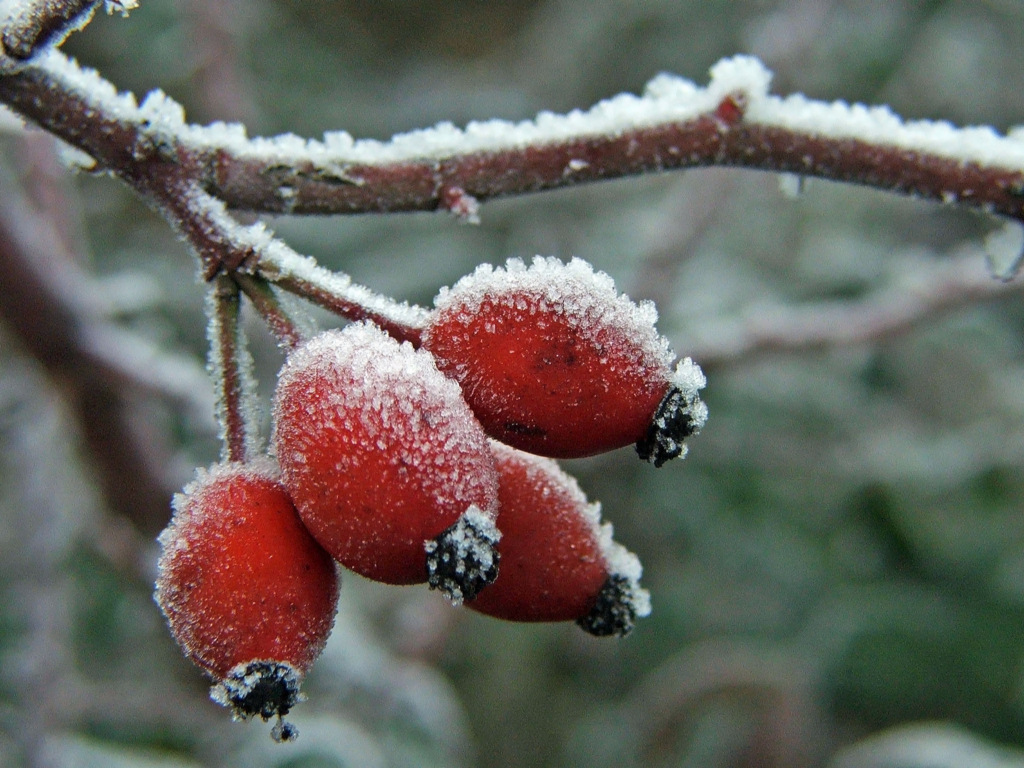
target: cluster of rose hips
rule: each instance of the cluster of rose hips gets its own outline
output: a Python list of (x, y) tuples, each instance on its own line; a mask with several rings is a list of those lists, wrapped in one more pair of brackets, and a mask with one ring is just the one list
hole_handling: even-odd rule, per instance
[(185, 654), (215, 680), (213, 696), (240, 717), (277, 717), (273, 737), (287, 741), (296, 731), (282, 719), (299, 698), (298, 684), (321, 651), (333, 626), (338, 590), (337, 563), (370, 579), (392, 584), (428, 583), (456, 603), (491, 616), (517, 621), (575, 621), (594, 636), (625, 635), (650, 608), (637, 558), (612, 540), (612, 528), (552, 459), (588, 456), (634, 443), (641, 457), (657, 465), (685, 453), (684, 439), (702, 428), (708, 411), (697, 395), (706, 382), (699, 368), (688, 357), (676, 365), (667, 343), (654, 329), (655, 309), (617, 294), (610, 278), (579, 260), (536, 259), (531, 267), (512, 259), (503, 270), (485, 266), (439, 294), (418, 345), (397, 341), (371, 322), (360, 322), (321, 333), (292, 349), (278, 379), (274, 400), (273, 458), (223, 463), (201, 473), (174, 501), (174, 517), (163, 535), (156, 598)]

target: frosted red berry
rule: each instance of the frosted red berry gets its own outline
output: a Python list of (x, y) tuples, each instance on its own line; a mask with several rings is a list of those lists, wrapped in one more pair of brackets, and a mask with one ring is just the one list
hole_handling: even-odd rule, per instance
[(162, 546), (155, 597), (185, 655), (216, 680), (211, 695), (241, 719), (259, 715), (265, 720), (277, 716), (274, 737), (284, 741), (296, 735), (294, 729), (281, 719), (297, 701), (299, 683), (324, 647), (334, 619), (338, 594), (337, 566), (303, 526), (270, 461), (263, 460), (248, 464), (223, 464), (199, 473), (197, 479), (174, 498), (174, 517), (159, 538)]
[(357, 323), (338, 331), (325, 331), (291, 353), (280, 375), (274, 403), (275, 426), (274, 443), (284, 482), (310, 532), (343, 565), (369, 578), (393, 584), (431, 583), (456, 601), (471, 598), (496, 575), (494, 545), (498, 535), (493, 523), (497, 502), (497, 478), (484, 431), (465, 402), (457, 384), (438, 371), (430, 354), (394, 340), (372, 324)]
[(489, 435), (505, 443), (536, 454), (559, 458), (588, 456), (634, 443), (642, 457), (658, 465), (685, 452), (684, 439), (702, 428), (708, 411), (697, 395), (705, 381), (699, 368), (688, 358), (675, 367), (667, 342), (655, 329), (656, 311), (650, 302), (637, 304), (616, 292), (612, 279), (578, 258), (564, 264), (553, 258), (536, 258), (530, 267), (514, 258), (502, 270), (485, 265), (439, 294), (422, 339), (424, 347), (435, 355), (438, 367), (462, 385), (465, 397)]
[(575, 621), (588, 632), (597, 636), (624, 635), (631, 630), (637, 617), (649, 614), (649, 595), (638, 584), (641, 569), (638, 559), (612, 540), (612, 526), (600, 523), (600, 506), (589, 503), (574, 479), (561, 470), (554, 461), (522, 452), (496, 442), (491, 442), (499, 477), (499, 514), (501, 569), (497, 580), (467, 606), (484, 614), (513, 621)]

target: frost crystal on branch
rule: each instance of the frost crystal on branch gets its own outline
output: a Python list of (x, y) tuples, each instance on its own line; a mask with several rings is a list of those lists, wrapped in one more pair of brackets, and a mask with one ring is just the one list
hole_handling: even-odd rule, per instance
[(1005, 281), (1011, 280), (1018, 275), (1024, 262), (1024, 226), (1018, 221), (1005, 221), (1002, 226), (989, 234), (984, 241), (984, 246), (989, 268), (993, 275), (999, 279)]
[(138, 0), (105, 0), (105, 9), (108, 14), (119, 13), (126, 18), (131, 10), (135, 10), (138, 6)]

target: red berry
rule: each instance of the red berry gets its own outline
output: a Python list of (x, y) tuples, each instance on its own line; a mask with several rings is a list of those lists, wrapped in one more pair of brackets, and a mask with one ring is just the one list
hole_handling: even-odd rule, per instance
[(245, 464), (221, 464), (203, 472), (174, 499), (174, 517), (159, 538), (162, 546), (155, 597), (185, 655), (217, 681), (212, 691), (213, 699), (232, 708), (236, 719), (279, 717), (273, 734), (281, 741), (294, 737), (296, 731), (281, 719), (298, 700), (298, 684), (324, 647), (333, 623), (338, 593), (337, 569), (334, 562), (305, 529), (269, 460)]
[(578, 258), (565, 265), (554, 258), (537, 258), (529, 268), (514, 258), (501, 270), (484, 265), (452, 287), (441, 291), (423, 337), (423, 346), (435, 355), (438, 368), (461, 383), (466, 399), (490, 436), (531, 453), (560, 458), (587, 456), (635, 443), (642, 457), (658, 465), (685, 452), (682, 440), (702, 428), (707, 412), (697, 393), (705, 385), (702, 372), (688, 357), (673, 371), (668, 343), (655, 329), (656, 311), (649, 301), (639, 305), (616, 293), (612, 279)]
[(292, 352), (280, 376), (275, 397), (275, 446), (285, 484), (310, 532), (343, 565), (371, 579), (394, 584), (428, 583), (445, 591), (454, 602), (470, 598), (497, 574), (493, 546), (498, 536), (493, 524), (497, 501), (497, 479), (484, 432), (463, 399), (458, 385), (438, 371), (430, 354), (394, 340), (372, 324), (357, 323), (338, 331), (326, 331)]
[(561, 470), (554, 461), (528, 454), (493, 441), (492, 445), (499, 476), (499, 513), (501, 570), (496, 581), (466, 606), (485, 614), (514, 621), (575, 621), (594, 636), (623, 635), (630, 631), (637, 617), (649, 614), (649, 595), (638, 584), (641, 568), (638, 559), (612, 540), (611, 524), (600, 525), (600, 505), (588, 503), (575, 480)]

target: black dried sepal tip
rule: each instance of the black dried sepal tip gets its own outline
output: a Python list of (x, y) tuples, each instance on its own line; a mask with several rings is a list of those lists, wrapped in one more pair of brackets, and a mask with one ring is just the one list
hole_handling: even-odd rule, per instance
[(473, 508), (461, 517), (457, 522), (432, 540), (425, 542), (427, 557), (428, 584), (431, 589), (438, 589), (455, 604), (473, 600), (483, 588), (490, 584), (497, 578), (499, 554), (495, 546), (500, 536), (491, 518)]
[(596, 637), (625, 636), (633, 629), (637, 617), (634, 599), (634, 583), (622, 575), (610, 575), (599, 593), (596, 604), (588, 614), (576, 620), (577, 625), (590, 634)]
[(668, 461), (681, 455), (685, 449), (684, 440), (697, 432), (700, 426), (693, 416), (693, 406), (701, 401), (695, 397), (688, 401), (679, 388), (674, 386), (664, 396), (644, 437), (635, 444), (636, 451), (642, 460), (653, 463), (656, 467), (660, 467)]
[(290, 741), (297, 737), (299, 731), (291, 724), (282, 719), (300, 699), (299, 687), (300, 681), (299, 676), (291, 665), (272, 661), (254, 661), (244, 666), (240, 665), (232, 670), (228, 676), (215, 685), (212, 692), (212, 699), (230, 708), (235, 720), (246, 720), (257, 715), (266, 721), (273, 717), (278, 719), (271, 733), (275, 741)]

